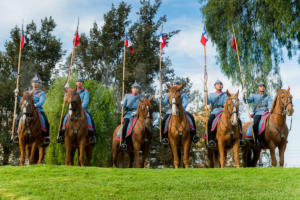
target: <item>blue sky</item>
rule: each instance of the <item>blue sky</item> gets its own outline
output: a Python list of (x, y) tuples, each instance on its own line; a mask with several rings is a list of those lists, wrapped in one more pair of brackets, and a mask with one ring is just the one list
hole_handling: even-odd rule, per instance
[[(30, 23), (33, 19), (38, 25), (43, 17), (52, 16), (57, 24), (55, 35), (62, 40), (63, 45), (63, 49), (69, 53), (71, 52), (73, 35), (76, 28), (77, 18), (80, 17), (80, 32), (88, 33), (92, 25), (95, 20), (99, 25), (103, 24), (103, 14), (109, 10), (112, 3), (117, 4), (121, 1), (119, 0), (28, 0), (24, 1), (18, 0), (0, 0), (0, 6), (1, 10), (0, 15), (0, 50), (3, 50), (5, 41), (9, 38), (9, 31), (16, 25), (21, 25), (23, 18), (25, 23)], [(169, 56), (172, 61), (173, 67), (177, 75), (190, 77), (193, 83), (194, 89), (199, 89), (203, 92), (203, 67), (204, 63), (203, 48), (199, 41), (203, 28), (203, 19), (201, 18), (198, 0), (181, 1), (183, 0), (162, 0), (162, 5), (159, 11), (159, 15), (167, 15), (168, 22), (164, 26), (165, 31), (170, 31), (180, 29), (180, 33), (172, 38), (165, 51), (165, 55)], [(294, 97), (295, 111), (295, 115), (293, 119), (293, 128), (290, 135), (286, 156), (286, 161), (289, 166), (300, 166), (300, 148), (295, 141), (300, 141), (300, 135), (295, 132), (300, 126), (297, 122), (300, 120), (300, 116), (297, 113), (300, 106), (300, 89), (299, 85), (300, 69), (297, 59), (299, 53), (290, 61), (286, 56), (285, 63), (280, 64), (283, 87), (291, 86), (291, 91)], [(214, 45), (209, 42), (207, 43), (208, 79), (209, 92), (213, 90), (213, 84), (214, 80), (219, 79), (223, 80), (225, 88), (229, 88), (232, 92), (240, 87), (232, 86), (231, 82), (222, 74), (219, 67), (216, 63), (216, 51)], [(133, 22), (136, 18), (136, 12), (139, 7), (139, 0), (129, 0), (125, 1), (132, 5), (132, 11), (130, 18)]]

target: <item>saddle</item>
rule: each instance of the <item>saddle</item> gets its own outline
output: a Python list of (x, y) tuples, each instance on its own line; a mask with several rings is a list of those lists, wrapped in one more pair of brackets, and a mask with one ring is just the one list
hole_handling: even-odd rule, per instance
[[(193, 121), (189, 115), (185, 113), (186, 117), (187, 120), (190, 125), (190, 128), (193, 130), (195, 130), (195, 123), (194, 125)], [(171, 116), (170, 114), (166, 121), (165, 126), (163, 130), (163, 132), (165, 135), (168, 131), (169, 124), (171, 117)]]
[[(135, 126), (137, 119), (136, 115), (135, 117), (131, 117), (127, 127), (126, 132), (125, 138), (128, 138), (132, 134), (134, 126)], [(120, 127), (116, 136), (116, 140), (118, 140), (119, 141), (121, 137), (123, 128), (121, 127)]]
[[(260, 136), (263, 132), (264, 133), (266, 126), (267, 120), (269, 119), (270, 115), (270, 113), (268, 112), (264, 112), (259, 123), (259, 134)], [(253, 140), (252, 130), (251, 126), (253, 126), (253, 121), (251, 125), (249, 125), (249, 126), (246, 133), (245, 140)]]

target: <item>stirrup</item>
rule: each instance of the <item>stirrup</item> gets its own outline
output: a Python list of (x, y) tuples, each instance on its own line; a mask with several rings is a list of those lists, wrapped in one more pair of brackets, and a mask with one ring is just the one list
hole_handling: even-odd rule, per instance
[(64, 144), (64, 137), (63, 136), (59, 136), (56, 142), (62, 144)]
[(44, 137), (43, 144), (47, 145), (50, 144), (50, 137)]
[(163, 145), (169, 145), (169, 141), (168, 138), (162, 138), (161, 143)]
[(194, 135), (192, 138), (193, 143), (195, 143), (195, 144), (199, 142), (200, 138), (198, 135)]
[(247, 144), (244, 140), (240, 140), (240, 147), (244, 147), (248, 145)]
[(206, 144), (207, 148), (216, 148), (217, 146), (215, 141), (213, 140), (211, 140)]
[(127, 144), (126, 143), (122, 143), (119, 148), (120, 148), (121, 151), (126, 151), (127, 149)]
[(89, 140), (90, 144), (95, 144), (96, 142), (96, 137), (97, 136), (93, 135), (89, 137)]
[(12, 138), (12, 142), (16, 144), (20, 143), (19, 142), (19, 138), (18, 135), (16, 135)]

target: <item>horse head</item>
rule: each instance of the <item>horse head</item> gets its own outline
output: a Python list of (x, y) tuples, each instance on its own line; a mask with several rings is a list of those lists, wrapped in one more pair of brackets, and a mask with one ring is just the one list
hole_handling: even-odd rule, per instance
[(138, 116), (140, 116), (144, 118), (145, 122), (145, 127), (149, 129), (151, 126), (152, 122), (152, 118), (153, 108), (152, 103), (151, 103), (154, 98), (154, 96), (153, 95), (150, 99), (146, 98), (140, 99), (139, 98), (140, 102), (138, 106)]
[(292, 100), (293, 96), (290, 93), (290, 87), (287, 88), (289, 89), (282, 89), (278, 88), (277, 91), (276, 97), (274, 99), (275, 103), (273, 103), (272, 113), (274, 108), (275, 108), (276, 102), (278, 102), (280, 107), (283, 109), (282, 115), (283, 115), (287, 114), (288, 116), (292, 116), (294, 112)]
[(176, 86), (174, 86), (172, 87), (167, 84), (167, 87), (169, 91), (169, 104), (171, 105), (172, 111), (172, 115), (177, 116), (180, 114), (179, 112), (182, 107), (181, 93), (180, 90), (182, 89), (183, 85), (183, 84)]
[(239, 106), (239, 99), (238, 97), (239, 93), (239, 89), (236, 94), (231, 94), (228, 90), (226, 91), (227, 97), (224, 107), (225, 108), (224, 112), (227, 112), (228, 116), (229, 114), (229, 119), (232, 126), (237, 126), (238, 124)]
[(21, 114), (21, 115), (23, 119), (23, 123), (26, 123), (23, 125), (27, 125), (27, 127), (32, 120), (33, 120), (34, 114), (34, 107), (35, 109), (33, 97), (33, 92), (29, 93), (30, 92), (24, 92), (22, 96), (22, 98), (20, 102)]
[(68, 104), (68, 113), (71, 121), (76, 120), (81, 117), (81, 99), (79, 94), (76, 89), (66, 89), (66, 88), (64, 89), (66, 94), (65, 97), (65, 102), (69, 103)]

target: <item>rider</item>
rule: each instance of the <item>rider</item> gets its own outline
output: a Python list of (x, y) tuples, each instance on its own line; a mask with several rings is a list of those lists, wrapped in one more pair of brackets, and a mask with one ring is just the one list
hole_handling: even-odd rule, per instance
[[(253, 125), (253, 129), (255, 136), (255, 142), (258, 148), (262, 146), (262, 137), (258, 135), (259, 131), (259, 123), (261, 119), (263, 113), (267, 111), (271, 112), (272, 104), (273, 101), (271, 97), (266, 94), (265, 93), (266, 87), (264, 83), (262, 82), (261, 81), (258, 85), (258, 93), (254, 94), (251, 94), (247, 100), (248, 100), (248, 103), (252, 103), (254, 104), (253, 115), (254, 122)], [(246, 93), (244, 90), (244, 101), (245, 103), (245, 99)]]
[[(90, 144), (95, 144), (96, 142), (96, 131), (93, 119), (91, 115), (88, 110), (89, 98), (89, 94), (88, 90), (83, 88), (84, 79), (82, 77), (78, 77), (76, 84), (77, 93), (79, 93), (82, 103), (82, 109), (83, 109), (86, 116), (87, 116), (88, 122), (88, 123), (92, 125), (91, 131), (89, 127), (89, 129), (88, 134), (89, 132), (89, 140)], [(57, 142), (62, 144), (64, 143), (65, 129), (63, 128), (66, 123), (68, 115), (69, 114), (65, 114), (63, 122), (61, 128), (60, 127), (59, 137), (57, 140)], [(66, 88), (68, 88), (69, 87), (68, 83), (65, 87)]]
[(139, 95), (139, 93), (140, 85), (135, 81), (132, 86), (131, 91), (133, 93), (129, 94), (131, 93), (125, 95), (123, 103), (124, 114), (122, 120), (123, 127), (122, 128), (122, 142), (120, 146), (121, 151), (122, 150), (126, 150), (127, 148), (126, 139), (125, 139), (128, 123), (129, 125), (130, 118), (134, 117), (136, 116), (139, 102), (139, 99), (143, 98)]
[[(183, 92), (181, 93), (182, 105), (185, 112), (192, 120), (193, 124), (195, 127), (193, 130), (191, 127), (190, 132), (192, 139), (193, 142), (196, 143), (200, 140), (199, 136), (196, 133), (196, 124), (193, 115), (186, 111), (187, 106), (189, 102), (188, 103), (188, 98), (186, 94)], [(162, 125), (161, 130), (163, 130), (165, 126), (165, 124), (167, 120), (171, 114), (171, 108), (169, 108), (169, 109), (164, 117), (162, 121)], [(166, 145), (169, 144), (168, 135), (167, 131), (166, 133), (162, 133), (162, 141), (161, 139), (162, 144)], [(169, 97), (167, 93), (162, 101), (162, 106), (166, 106), (169, 105)], [(181, 84), (181, 81), (178, 79), (172, 83), (173, 88), (174, 87), (176, 87)]]
[(208, 121), (208, 133), (207, 135), (209, 140), (208, 145), (208, 147), (216, 147), (215, 137), (214, 137), (212, 132), (211, 131), (213, 121), (215, 118), (217, 113), (223, 109), (226, 101), (227, 97), (226, 93), (222, 91), (223, 87), (223, 83), (219, 80), (217, 80), (214, 84), (214, 86), (216, 90), (216, 92), (212, 93), (209, 94), (207, 98), (207, 104), (210, 105), (211, 105), (211, 112)]
[[(40, 86), (41, 81), (37, 75), (35, 75), (32, 80), (31, 83), (32, 85), (32, 89), (28, 90), (29, 93), (33, 93), (34, 106), (35, 106), (37, 110), (42, 116), (45, 121), (46, 130), (42, 129), (42, 131), (41, 133), (44, 138), (43, 143), (47, 145), (48, 144), (50, 143), (49, 130), (49, 123), (46, 115), (43, 108), (42, 107), (45, 102), (46, 97), (45, 92), (39, 89), (39, 84)], [(19, 95), (19, 90), (17, 89), (15, 89), (15, 94), (17, 97), (19, 103), (21, 99), (21, 98)], [(16, 143), (18, 143), (19, 139), (18, 137), (18, 133), (14, 135), (13, 141)], [(19, 123), (21, 122), (21, 118), (19, 115), (18, 120), (20, 122), (15, 125), (19, 127)], [(16, 130), (17, 132), (17, 127)]]

